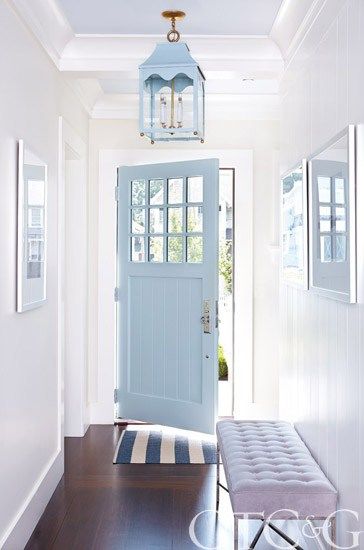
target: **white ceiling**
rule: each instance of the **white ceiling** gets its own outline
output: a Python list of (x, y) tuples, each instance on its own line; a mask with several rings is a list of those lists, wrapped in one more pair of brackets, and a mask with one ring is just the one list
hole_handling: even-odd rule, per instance
[(163, 10), (170, 9), (177, 9), (185, 11), (187, 16), (178, 26), (182, 33), (202, 35), (268, 35), (271, 29), (283, 0), (178, 0), (101, 0), (57, 0), (73, 30), (77, 34), (164, 34), (168, 29), (168, 24), (160, 15)]

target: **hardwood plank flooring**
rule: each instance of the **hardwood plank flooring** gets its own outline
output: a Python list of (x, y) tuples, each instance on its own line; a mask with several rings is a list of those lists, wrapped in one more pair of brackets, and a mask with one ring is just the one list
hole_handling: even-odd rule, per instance
[[(228, 495), (222, 490), (219, 514), (215, 514), (216, 465), (146, 465), (142, 464), (112, 465), (114, 452), (118, 439), (124, 427), (91, 425), (84, 438), (65, 438), (65, 473), (26, 546), (26, 550), (184, 550), (199, 548), (189, 536), (189, 526), (194, 516), (205, 510), (210, 511), (201, 515), (196, 522), (196, 536), (202, 547), (217, 548), (221, 550), (233, 549), (233, 519)], [(247, 535), (251, 539), (259, 526), (259, 522), (250, 522), (249, 533), (242, 524), (241, 531), (246, 547)], [(262, 539), (255, 548), (259, 550), (272, 548)]]

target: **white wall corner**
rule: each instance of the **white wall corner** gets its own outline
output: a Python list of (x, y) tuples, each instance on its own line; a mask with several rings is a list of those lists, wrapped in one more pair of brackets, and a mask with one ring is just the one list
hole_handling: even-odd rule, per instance
[(67, 76), (66, 81), (90, 117), (92, 114), (95, 106), (99, 99), (103, 96), (103, 92), (101, 88), (100, 84), (98, 80), (94, 78), (75, 78), (72, 76)]
[(73, 31), (68, 21), (55, 0), (31, 0), (8, 0), (10, 4), (39, 41), (56, 66), (59, 67), (62, 53), (66, 45), (74, 36)]

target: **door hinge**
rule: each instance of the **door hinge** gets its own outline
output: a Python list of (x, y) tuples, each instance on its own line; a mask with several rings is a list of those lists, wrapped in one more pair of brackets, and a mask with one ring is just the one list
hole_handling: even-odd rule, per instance
[(119, 187), (117, 186), (116, 185), (114, 189), (115, 195), (115, 201), (118, 201), (119, 199)]
[(114, 389), (114, 402), (115, 404), (118, 403), (118, 390), (116, 389)]
[(114, 301), (117, 302), (119, 301), (119, 288), (117, 287), (115, 287), (114, 292)]

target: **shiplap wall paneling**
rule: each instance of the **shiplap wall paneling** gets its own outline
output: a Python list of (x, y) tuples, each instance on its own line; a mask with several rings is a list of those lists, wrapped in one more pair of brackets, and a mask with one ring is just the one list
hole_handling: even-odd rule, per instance
[[(295, 422), (299, 431), (323, 469), (338, 489), (340, 507), (354, 510), (359, 513), (360, 525), (347, 514), (339, 520), (339, 544), (352, 544), (352, 535), (346, 531), (364, 530), (364, 259), (364, 222), (363, 179), (361, 166), (358, 184), (358, 305), (341, 303), (281, 284), (281, 348), (280, 405), (281, 415)], [(311, 54), (306, 58), (297, 51), (295, 56), (299, 61), (292, 59), (286, 70), (282, 85), (282, 172), (319, 147), (350, 123), (364, 123), (364, 0), (350, 0), (343, 3), (335, 18), (326, 22), (319, 17), (313, 25), (320, 25), (324, 30), (318, 43), (311, 47)], [(360, 539), (360, 548), (364, 548), (364, 533)], [(304, 42), (300, 47), (302, 51), (309, 51)], [(307, 39), (315, 33), (307, 33)]]

